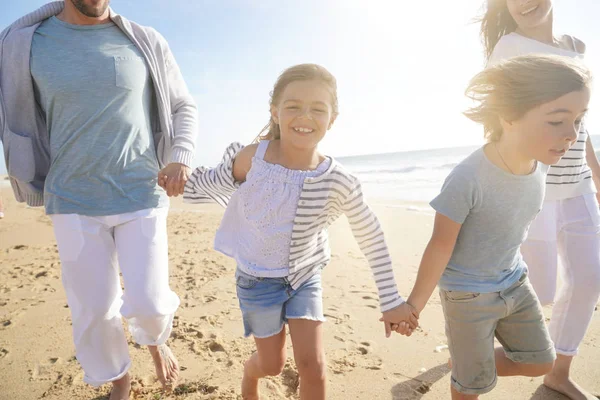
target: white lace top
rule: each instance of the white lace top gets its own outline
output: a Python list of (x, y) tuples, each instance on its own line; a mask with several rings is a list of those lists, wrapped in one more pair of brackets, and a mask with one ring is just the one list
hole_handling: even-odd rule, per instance
[(289, 273), (290, 245), (292, 241), (292, 232), (297, 209), (305, 179), (318, 176), (327, 171), (331, 163), (331, 159), (327, 158), (318, 165), (317, 169), (310, 171), (292, 170), (279, 165), (266, 162), (264, 156), (270, 141), (261, 141), (252, 160), (252, 166), (246, 177), (246, 180), (232, 196), (224, 216), (219, 230), (236, 232), (236, 235), (217, 235), (214, 248), (234, 258), (242, 271), (253, 276), (266, 277), (286, 277)]

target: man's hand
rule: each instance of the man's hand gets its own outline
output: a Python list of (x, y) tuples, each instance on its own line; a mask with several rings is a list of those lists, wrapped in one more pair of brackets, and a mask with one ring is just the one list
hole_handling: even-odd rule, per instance
[(184, 187), (191, 173), (191, 169), (186, 165), (179, 163), (171, 163), (158, 172), (158, 183), (167, 193), (168, 197), (174, 196), (176, 197), (184, 192)]
[[(393, 309), (387, 311), (382, 314), (380, 321), (384, 322), (386, 337), (390, 337), (392, 330), (409, 336), (412, 331), (418, 327), (418, 321), (419, 315), (416, 309), (406, 302), (401, 305)], [(402, 324), (403, 321), (407, 324)]]

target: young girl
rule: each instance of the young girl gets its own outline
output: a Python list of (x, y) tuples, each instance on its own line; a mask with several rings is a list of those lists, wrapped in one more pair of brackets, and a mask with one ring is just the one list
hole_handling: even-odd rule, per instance
[[(408, 302), (421, 312), (438, 282), (446, 324), (446, 332), (452, 363), (451, 391), (453, 399), (477, 399), (479, 395), (491, 391), (496, 383), (496, 376), (540, 376), (551, 370), (555, 356), (555, 350), (544, 322), (541, 306), (527, 276), (527, 268), (518, 251), (530, 224), (541, 208), (545, 189), (546, 165), (555, 164), (577, 140), (578, 132), (589, 101), (590, 72), (582, 66), (567, 58), (522, 56), (488, 69), (474, 77), (465, 93), (479, 104), (466, 113), (467, 117), (483, 125), (488, 143), (461, 162), (448, 176), (439, 195), (430, 204), (436, 211), (433, 233), (422, 259), (416, 282)], [(502, 347), (494, 350), (494, 336), (500, 341)]]
[(300, 399), (325, 399), (325, 359), (322, 337), (323, 312), (321, 270), (330, 260), (327, 227), (343, 213), (347, 216), (358, 244), (371, 266), (376, 282), (387, 335), (393, 330), (408, 333), (417, 326), (417, 316), (398, 294), (388, 251), (378, 220), (364, 201), (359, 181), (332, 158), (319, 153), (316, 148), (338, 116), (338, 105), (335, 78), (323, 67), (311, 63), (292, 67), (284, 71), (277, 81), (271, 95), (270, 110), (271, 118), (260, 141), (245, 148), (235, 143), (227, 149), (222, 163), (214, 169), (200, 168), (194, 171), (185, 188), (184, 199), (191, 202), (214, 201), (227, 207), (215, 240), (215, 249), (237, 260), (237, 290), (246, 336), (253, 335), (258, 349), (246, 363), (242, 383), (243, 399), (258, 399), (258, 379), (268, 375), (279, 375), (285, 363), (285, 322), (289, 325), (296, 363), (300, 377)]
[[(600, 296), (600, 212), (594, 191), (600, 187), (600, 167), (587, 131), (582, 125), (577, 141), (559, 162), (550, 167), (547, 177), (546, 197), (542, 210), (531, 227), (526, 241), (520, 249), (528, 266), (532, 284), (542, 304), (546, 305), (555, 301), (549, 328), (558, 355), (553, 371), (544, 378), (545, 385), (575, 400), (594, 398), (570, 379), (570, 366), (593, 316), (594, 309)], [(512, 0), (488, 0), (486, 12), (482, 19), (481, 32), (489, 65), (514, 56), (536, 53), (554, 54), (581, 59), (585, 50), (584, 43), (568, 34), (556, 38), (553, 29), (553, 13), (551, 0), (522, 1)], [(557, 283), (558, 256), (561, 260), (563, 285), (555, 299)]]

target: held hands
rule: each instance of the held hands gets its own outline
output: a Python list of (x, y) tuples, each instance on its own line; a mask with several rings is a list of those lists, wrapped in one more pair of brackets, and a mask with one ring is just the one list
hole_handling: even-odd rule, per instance
[(185, 165), (180, 163), (171, 163), (158, 172), (158, 185), (164, 189), (169, 197), (176, 196), (183, 194), (185, 185), (191, 173), (191, 169)]
[(408, 336), (410, 336), (414, 330), (418, 327), (418, 322), (419, 314), (413, 306), (405, 302), (399, 306), (383, 313), (380, 321), (384, 322), (386, 337), (390, 337), (392, 331)]

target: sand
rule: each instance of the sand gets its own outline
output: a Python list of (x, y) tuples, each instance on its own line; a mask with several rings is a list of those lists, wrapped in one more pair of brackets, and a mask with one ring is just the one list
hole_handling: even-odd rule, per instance
[[(9, 189), (0, 189), (7, 216), (0, 223), (0, 399), (20, 400), (47, 399), (106, 399), (110, 388), (106, 386), (96, 389), (83, 384), (83, 372), (74, 357), (70, 317), (60, 279), (60, 264), (50, 221), (41, 208), (29, 208), (15, 202)], [(433, 296), (421, 317), (419, 329), (410, 339), (397, 334), (386, 340), (379, 318), (377, 295), (371, 273), (352, 236), (345, 218), (341, 218), (330, 230), (333, 257), (331, 263), (324, 271), (324, 304), (328, 321), (325, 326), (325, 343), (328, 362), (328, 399), (449, 399), (449, 374), (443, 317), (437, 293)], [(130, 342), (134, 388), (133, 399), (241, 399), (239, 388), (243, 363), (255, 348), (252, 339), (244, 339), (240, 313), (235, 293), (233, 261), (212, 250), (212, 239), (224, 210), (214, 205), (191, 206), (174, 199), (168, 221), (171, 287), (182, 297), (170, 343), (182, 366), (181, 381), (174, 394), (166, 396), (161, 395), (148, 351)], [(382, 206), (373, 201), (374, 209), (381, 219), (391, 249), (397, 281), (402, 295), (407, 296), (414, 282), (420, 257), (432, 230), (432, 214), (421, 210), (418, 205)], [(574, 375), (581, 385), (600, 395), (600, 312), (597, 311), (573, 368)], [(484, 399), (558, 399), (564, 398), (543, 387), (541, 378), (520, 378), (501, 378), (495, 390)], [(297, 399), (298, 378), (288, 340), (288, 362), (282, 375), (262, 380), (261, 389), (264, 399)]]

